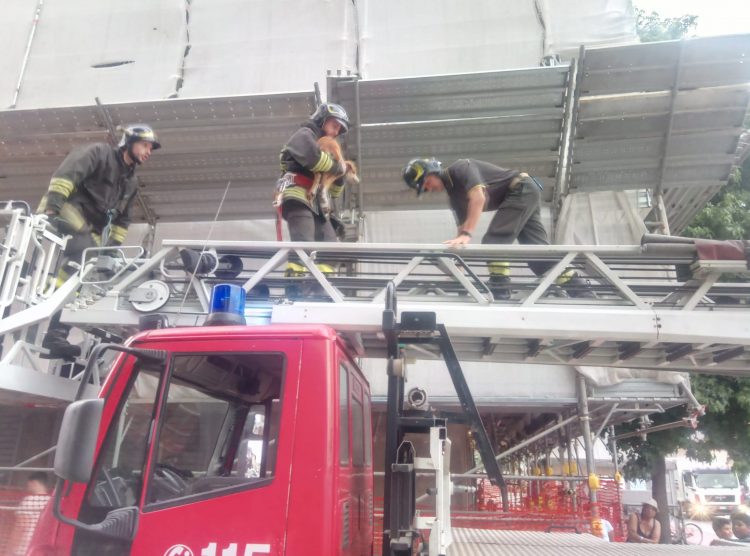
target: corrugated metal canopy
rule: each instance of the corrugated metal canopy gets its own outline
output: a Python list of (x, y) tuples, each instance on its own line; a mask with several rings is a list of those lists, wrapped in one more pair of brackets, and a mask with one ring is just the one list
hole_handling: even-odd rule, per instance
[[(271, 202), (274, 184), (279, 172), (278, 155), (280, 147), (313, 110), (315, 97), (312, 92), (204, 99), (183, 99), (108, 106), (104, 108), (115, 123), (145, 122), (155, 127), (163, 145), (137, 173), (143, 185), (141, 194), (158, 221), (213, 221), (228, 182), (232, 182), (219, 216), (220, 220), (273, 217)], [(0, 198), (24, 200), (35, 206), (47, 187), (51, 175), (68, 152), (75, 146), (91, 142), (108, 140), (102, 110), (96, 106), (0, 111)], [(142, 211), (137, 207), (135, 219), (145, 219)]]
[(329, 95), (345, 106), (359, 123), (360, 138), (353, 133), (347, 138), (349, 150), (356, 153), (358, 140), (361, 147), (359, 159), (363, 183), (363, 208), (368, 211), (419, 208), (445, 208), (445, 199), (417, 199), (407, 191), (400, 176), (401, 169), (410, 158), (433, 156), (448, 164), (460, 158), (478, 158), (506, 167), (522, 169), (543, 178), (552, 186), (557, 171), (559, 146), (562, 130), (568, 70), (566, 66), (507, 71), (383, 80), (366, 80), (336, 79), (329, 83)]
[(579, 74), (577, 112), (570, 191), (586, 191), (648, 189), (664, 192), (669, 219), (673, 229), (681, 229), (726, 180), (733, 164), (737, 142), (750, 97), (750, 64), (750, 34), (645, 44), (590, 50), (584, 53)]
[[(745, 35), (586, 50), (578, 75), (578, 94), (569, 191), (662, 189), (673, 231), (681, 229), (727, 179), (749, 97), (750, 67), (750, 35)], [(439, 196), (414, 197), (404, 186), (399, 173), (407, 159), (433, 155), (448, 164), (459, 158), (477, 158), (530, 172), (543, 179), (551, 192), (558, 172), (569, 82), (568, 66), (381, 80), (329, 79), (329, 98), (346, 106), (355, 125), (345, 139), (348, 151), (359, 161), (363, 180), (361, 201), (364, 211), (446, 208), (445, 200)], [(278, 170), (278, 150), (314, 107), (313, 92), (200, 99), (182, 99), (112, 105), (105, 107), (115, 123), (142, 121), (154, 125), (165, 145), (138, 173), (145, 187), (141, 193), (158, 222), (208, 221), (214, 218), (228, 182), (232, 183), (219, 216), (222, 220), (272, 218), (270, 202)], [(0, 111), (0, 199), (20, 199), (36, 205), (56, 167), (74, 146), (107, 138), (104, 115), (98, 106)], [(356, 205), (351, 196), (346, 206)]]

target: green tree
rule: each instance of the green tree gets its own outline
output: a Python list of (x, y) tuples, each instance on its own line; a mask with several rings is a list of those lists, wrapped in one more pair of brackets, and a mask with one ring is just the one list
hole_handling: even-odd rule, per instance
[(742, 476), (746, 476), (750, 471), (750, 417), (750, 379), (712, 375), (695, 375), (692, 380), (693, 393), (707, 406), (707, 412), (700, 420), (699, 430), (702, 434), (693, 438), (688, 449), (692, 457), (705, 460), (710, 458), (709, 450), (726, 450), (733, 463), (733, 469)]
[(657, 12), (648, 13), (640, 9), (636, 9), (636, 30), (642, 42), (650, 42), (670, 40), (675, 40), (683, 38), (692, 30), (696, 28), (698, 16), (693, 15), (686, 15), (676, 18), (661, 18)]

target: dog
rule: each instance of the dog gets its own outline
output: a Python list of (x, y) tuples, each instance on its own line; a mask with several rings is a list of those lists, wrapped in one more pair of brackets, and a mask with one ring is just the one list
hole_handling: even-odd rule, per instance
[[(343, 175), (345, 186), (351, 186), (358, 185), (360, 181), (357, 172), (357, 168), (354, 162), (344, 159), (343, 152), (339, 143), (333, 138), (325, 136), (318, 139), (318, 144), (321, 150), (327, 153), (337, 160), (343, 163), (346, 169)], [(310, 191), (313, 197), (321, 186), (327, 192), (333, 184), (341, 175), (333, 174), (329, 172), (319, 172), (314, 175), (313, 185)]]

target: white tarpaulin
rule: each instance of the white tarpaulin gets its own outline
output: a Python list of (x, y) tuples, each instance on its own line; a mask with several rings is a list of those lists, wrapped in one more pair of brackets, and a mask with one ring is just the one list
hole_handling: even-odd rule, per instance
[(545, 26), (545, 55), (558, 55), (567, 60), (577, 55), (580, 44), (585, 44), (587, 48), (599, 46), (615, 46), (639, 42), (635, 27), (635, 16), (632, 2), (625, 0), (576, 0), (575, 9), (571, 9), (571, 3), (551, 0), (536, 0), (540, 6)]
[[(17, 105), (18, 108), (62, 106), (92, 104), (96, 96), (106, 103), (168, 98), (175, 90), (185, 44), (186, 24), (184, 2), (176, 0), (132, 0), (128, 2), (97, 2), (79, 0), (44, 3), (32, 43)], [(4, 34), (10, 32), (6, 13), (26, 31), (22, 36), (16, 31), (11, 32), (14, 42), (4, 53), (0, 78), (1, 106), (11, 105), (12, 95), (5, 97), (9, 82), (16, 83), (23, 64), (23, 53), (37, 3), (26, 0), (0, 4)], [(17, 43), (21, 37), (24, 48), (19, 50)], [(17, 57), (10, 60), (9, 52)]]
[(179, 94), (188, 97), (245, 94), (306, 90), (311, 90), (316, 81), (324, 88), (327, 71), (338, 72), (356, 71), (356, 58), (357, 46), (355, 8), (351, 0), (273, 0), (207, 0), (191, 2), (189, 30), (190, 49), (185, 58), (184, 84)]
[(545, 55), (574, 50), (579, 45), (617, 44), (634, 41), (630, 0), (590, 0), (557, 6), (553, 1), (533, 0), (413, 0), (406, 2), (391, 0), (191, 0), (133, 0), (127, 2), (0, 0), (2, 59), (0, 63), (0, 108), (12, 105), (16, 83), (23, 74), (17, 108), (32, 108), (90, 104), (97, 95), (105, 104), (163, 99), (172, 97), (191, 98), (310, 90), (316, 80), (324, 91), (327, 72), (357, 73), (366, 79), (488, 71), (538, 66)]
[(555, 243), (569, 245), (628, 245), (639, 244), (642, 236), (647, 233), (647, 229), (636, 209), (636, 192), (600, 192), (596, 193), (579, 193), (566, 196), (563, 204), (555, 237)]
[(543, 55), (542, 29), (532, 0), (513, 1), (483, 0), (414, 0), (403, 2), (370, 0), (358, 3), (361, 22), (361, 70), (366, 79), (373, 79), (469, 72), (530, 67), (538, 65)]

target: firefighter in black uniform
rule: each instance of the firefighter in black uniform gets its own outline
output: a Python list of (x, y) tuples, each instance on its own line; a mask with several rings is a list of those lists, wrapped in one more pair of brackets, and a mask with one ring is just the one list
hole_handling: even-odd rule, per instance
[[(320, 188), (316, 191), (312, 191), (314, 173), (323, 172), (342, 175), (347, 171), (345, 165), (320, 149), (317, 142), (323, 136), (335, 138), (347, 132), (350, 125), (347, 113), (339, 104), (325, 103), (320, 105), (310, 117), (291, 137), (283, 147), (280, 154), (280, 162), (282, 174), (277, 183), (277, 193), (274, 205), (281, 207), (281, 214), (287, 224), (291, 241), (315, 241), (334, 242), (338, 239), (331, 221), (330, 198), (338, 198), (342, 193), (345, 186), (343, 178), (336, 180), (328, 192)], [(286, 274), (294, 276), (305, 274), (305, 267), (290, 261)], [(332, 273), (333, 269), (328, 265), (322, 263), (317, 266), (324, 273)]]
[[(480, 160), (462, 159), (443, 169), (440, 160), (431, 159), (413, 159), (403, 169), (402, 176), (407, 185), (416, 190), (418, 196), (424, 191), (433, 192), (446, 191), (457, 222), (456, 237), (443, 243), (454, 246), (470, 243), (483, 211), (496, 211), (482, 240), (482, 244), (511, 244), (517, 239), (521, 244), (549, 245), (548, 237), (540, 217), (542, 185), (534, 178), (525, 173), (500, 167)], [(497, 297), (507, 299), (510, 295), (510, 264), (505, 261), (489, 262), (490, 286)], [(557, 283), (565, 287), (569, 295), (579, 297), (593, 297), (592, 293), (587, 283), (569, 268), (557, 278)], [(541, 276), (554, 266), (555, 262), (531, 261), (527, 264), (537, 276)]]
[[(130, 221), (130, 208), (138, 187), (138, 182), (134, 175), (136, 166), (147, 161), (153, 151), (161, 146), (152, 128), (141, 123), (123, 126), (123, 133), (117, 148), (105, 143), (92, 144), (71, 151), (52, 176), (47, 193), (43, 196), (37, 212), (48, 217), (50, 225), (61, 234), (70, 235), (64, 253), (63, 263), (57, 277), (58, 285), (76, 270), (76, 264), (86, 248), (98, 246), (118, 246), (124, 241)], [(51, 358), (72, 358), (80, 355), (80, 348), (69, 343), (67, 339), (69, 327), (59, 322), (60, 314), (56, 313), (52, 319), (42, 346), (49, 349)]]

